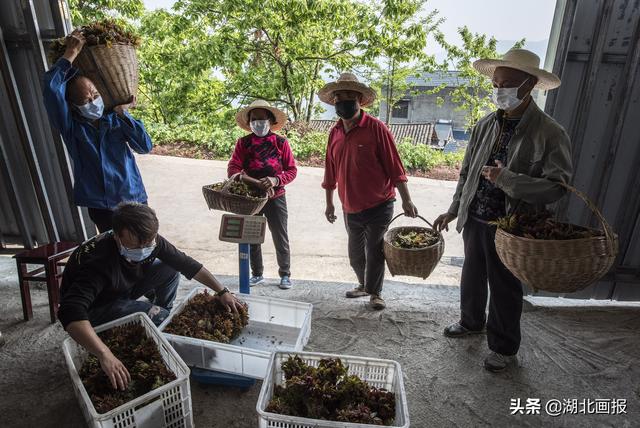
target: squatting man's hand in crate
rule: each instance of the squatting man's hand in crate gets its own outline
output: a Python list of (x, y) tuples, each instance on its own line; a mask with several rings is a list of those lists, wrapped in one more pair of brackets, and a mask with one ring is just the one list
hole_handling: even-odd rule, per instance
[(200, 263), (177, 249), (158, 233), (159, 223), (154, 211), (146, 204), (128, 202), (117, 205), (113, 214), (113, 229), (98, 235), (80, 245), (70, 256), (63, 276), (58, 317), (68, 333), (76, 342), (98, 358), (101, 366), (114, 388), (125, 390), (131, 380), (128, 370), (96, 334), (93, 327), (115, 320), (136, 312), (145, 312), (155, 325), (160, 325), (169, 314), (176, 296), (181, 274), (190, 279), (194, 279), (213, 290), (220, 301), (229, 311), (238, 312), (241, 302)]

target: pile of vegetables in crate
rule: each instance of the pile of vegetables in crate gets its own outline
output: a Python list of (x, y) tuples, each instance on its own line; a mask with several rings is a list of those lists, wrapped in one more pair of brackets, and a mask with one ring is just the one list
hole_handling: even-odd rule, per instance
[(369, 385), (357, 376), (348, 374), (348, 369), (339, 358), (329, 358), (320, 360), (317, 368), (309, 366), (298, 356), (291, 356), (281, 365), (286, 380), (284, 386), (276, 385), (274, 390), (273, 397), (266, 408), (267, 412), (307, 418), (378, 425), (393, 425), (396, 413), (395, 404), (395, 394), (384, 389), (379, 389)]
[(219, 300), (205, 290), (203, 293), (196, 294), (188, 303), (180, 314), (175, 315), (163, 332), (167, 333), (224, 343), (228, 343), (240, 335), (242, 329), (248, 325), (249, 318), (248, 313), (248, 305), (243, 301), (238, 314), (228, 311)]
[(571, 224), (558, 222), (553, 220), (551, 212), (545, 210), (537, 213), (530, 213), (514, 214), (501, 218), (496, 221), (491, 223), (506, 232), (517, 236), (531, 239), (554, 240), (559, 240), (582, 239), (602, 236), (602, 232)]
[(90, 355), (81, 367), (79, 374), (83, 384), (95, 408), (98, 413), (105, 413), (151, 391), (176, 379), (175, 374), (170, 371), (165, 364), (154, 340), (146, 336), (144, 325), (127, 325), (112, 328), (98, 335), (111, 351), (125, 366), (132, 379), (124, 391), (114, 389), (109, 379), (102, 369), (97, 357)]

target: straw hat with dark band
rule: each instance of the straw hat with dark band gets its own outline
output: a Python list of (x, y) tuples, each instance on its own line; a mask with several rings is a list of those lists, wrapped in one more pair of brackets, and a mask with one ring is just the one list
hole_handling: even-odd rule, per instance
[(275, 118), (275, 123), (272, 123), (270, 128), (272, 131), (276, 131), (282, 128), (287, 121), (287, 114), (277, 108), (271, 106), (267, 101), (261, 100), (255, 100), (248, 106), (238, 111), (235, 116), (235, 119), (238, 125), (243, 129), (251, 132), (249, 121), (249, 115), (251, 110), (258, 109), (263, 109), (272, 113)]
[(561, 83), (559, 77), (554, 74), (540, 68), (540, 58), (533, 52), (523, 49), (512, 49), (503, 55), (503, 59), (482, 59), (478, 60), (473, 63), (474, 68), (488, 77), (493, 78), (494, 71), (498, 67), (506, 67), (522, 71), (537, 77), (538, 81), (535, 88), (546, 90), (557, 88)]
[(368, 86), (358, 81), (357, 77), (351, 73), (342, 73), (336, 82), (331, 82), (327, 84), (321, 89), (319, 90), (318, 95), (319, 99), (325, 103), (332, 105), (336, 105), (333, 99), (333, 93), (337, 91), (344, 90), (359, 92), (362, 96), (361, 106), (365, 107), (373, 103), (376, 97), (376, 92)]

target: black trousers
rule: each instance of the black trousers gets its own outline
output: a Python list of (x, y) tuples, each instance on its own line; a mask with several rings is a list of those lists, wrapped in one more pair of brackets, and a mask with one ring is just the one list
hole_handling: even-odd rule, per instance
[(358, 213), (345, 214), (345, 224), (348, 235), (348, 251), (350, 264), (355, 272), (360, 285), (370, 294), (381, 295), (385, 270), (385, 260), (383, 250), (383, 237), (393, 216), (394, 200), (389, 200), (377, 206)]
[(112, 219), (113, 211), (108, 209), (88, 208), (88, 213), (90, 218), (95, 224), (100, 234), (101, 233), (112, 229)]
[[(486, 321), (488, 345), (490, 350), (505, 355), (515, 355), (518, 351), (521, 342), (520, 321), (522, 310), (523, 289), (519, 280), (506, 268), (497, 255), (494, 241), (496, 228), (470, 217), (463, 229), (463, 235), (465, 258), (462, 270), (461, 285), (461, 323), (465, 328), (473, 330), (482, 330)], [(488, 321), (485, 314), (488, 296), (487, 281), (490, 292)]]
[[(275, 246), (280, 278), (286, 276), (290, 276), (290, 250), (287, 227), (288, 217), (288, 213), (286, 199), (285, 195), (274, 199), (270, 199), (261, 211), (256, 215), (264, 215), (266, 219)], [(261, 245), (250, 245), (250, 257), (252, 272), (253, 276), (262, 276), (264, 270)]]

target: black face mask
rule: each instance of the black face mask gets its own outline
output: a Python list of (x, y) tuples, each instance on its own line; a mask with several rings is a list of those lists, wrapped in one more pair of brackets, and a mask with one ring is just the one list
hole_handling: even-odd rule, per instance
[(340, 117), (344, 119), (351, 119), (355, 115), (358, 110), (356, 106), (356, 100), (346, 100), (344, 101), (340, 101), (335, 103), (336, 114)]

